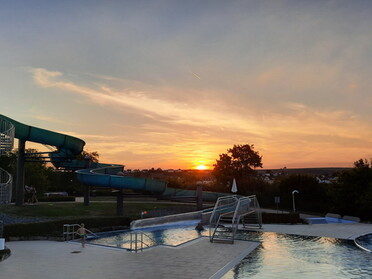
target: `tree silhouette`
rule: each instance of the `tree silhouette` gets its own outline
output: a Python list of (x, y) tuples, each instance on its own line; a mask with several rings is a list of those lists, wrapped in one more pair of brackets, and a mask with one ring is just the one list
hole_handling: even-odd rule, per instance
[(219, 160), (216, 160), (216, 164), (214, 166), (213, 174), (218, 182), (223, 185), (223, 187), (229, 187), (229, 183), (235, 178), (238, 180), (245, 180), (255, 175), (254, 168), (262, 167), (262, 158), (257, 151), (254, 151), (254, 145), (244, 144), (246, 145), (234, 145), (233, 148), (228, 149), (227, 152), (219, 155)]

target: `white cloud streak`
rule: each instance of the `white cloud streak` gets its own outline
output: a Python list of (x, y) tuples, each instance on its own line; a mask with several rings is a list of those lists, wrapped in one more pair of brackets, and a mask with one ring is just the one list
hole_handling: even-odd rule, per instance
[[(116, 90), (107, 85), (95, 86), (83, 86), (67, 80), (61, 72), (50, 71), (41, 68), (33, 69), (33, 76), (36, 83), (40, 86), (46, 88), (56, 88), (85, 97), (93, 103), (112, 107), (118, 110), (125, 108), (130, 109), (139, 114), (144, 114), (160, 123), (158, 128), (152, 125), (146, 129), (146, 125), (142, 127), (138, 133), (143, 134), (131, 143), (131, 138), (110, 137), (95, 135), (80, 135), (93, 141), (95, 147), (110, 150), (107, 154), (110, 158), (129, 149), (141, 156), (150, 152), (153, 156), (162, 154), (167, 157), (165, 149), (172, 153), (182, 153), (185, 159), (189, 153), (196, 158), (198, 152), (193, 143), (198, 141), (197, 146), (210, 145), (215, 146), (205, 153), (224, 152), (227, 144), (245, 143), (246, 141), (253, 142), (265, 152), (272, 153), (269, 157), (272, 161), (278, 161), (283, 159), (275, 157), (276, 150), (281, 149), (280, 154), (286, 153), (291, 154), (295, 150), (301, 150), (301, 154), (311, 154), (315, 152), (314, 147), (338, 150), (346, 143), (355, 148), (371, 145), (371, 134), (368, 124), (350, 111), (334, 110), (316, 110), (300, 103), (277, 103), (286, 114), (275, 111), (259, 111), (263, 108), (246, 107), (246, 112), (240, 106), (235, 113), (231, 111), (227, 100), (220, 99), (213, 103), (209, 103), (201, 99), (200, 104), (190, 103), (151, 97), (163, 95), (145, 91), (152, 87), (142, 86), (137, 82), (138, 87), (146, 87), (146, 90), (136, 89)], [(205, 136), (201, 131), (195, 132), (199, 129), (206, 131)], [(154, 92), (163, 89), (153, 87)], [(158, 151), (153, 150), (156, 145)], [(223, 146), (223, 150), (217, 151)], [(110, 80), (109, 76), (104, 79)]]

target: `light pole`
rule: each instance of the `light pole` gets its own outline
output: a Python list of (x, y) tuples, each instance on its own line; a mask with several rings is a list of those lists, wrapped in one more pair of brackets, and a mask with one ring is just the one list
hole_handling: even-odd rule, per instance
[(297, 211), (295, 209), (295, 201), (294, 194), (297, 193), (298, 195), (299, 191), (298, 190), (294, 190), (293, 192), (292, 190), (292, 194), (293, 208), (293, 212)]

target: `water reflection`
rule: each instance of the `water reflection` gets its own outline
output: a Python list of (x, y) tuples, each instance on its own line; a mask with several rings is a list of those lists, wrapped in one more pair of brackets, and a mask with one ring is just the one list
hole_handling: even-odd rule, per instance
[(264, 233), (260, 234), (255, 234), (256, 239), (252, 239), (251, 235), (249, 240), (261, 240), (263, 245), (248, 256), (237, 266), (223, 277), (224, 279), (233, 278), (237, 279), (248, 278), (299, 278), (303, 279), (312, 278), (368, 278), (372, 273), (372, 268), (371, 264), (372, 258), (371, 254), (357, 248), (352, 241), (344, 241), (331, 238), (315, 237), (294, 236), (272, 233)]
[[(258, 248), (249, 255), (237, 266), (226, 274), (223, 278), (228, 279), (257, 278), (255, 279), (270, 278), (299, 278), (303, 279), (314, 278), (371, 278), (372, 270), (372, 253), (368, 253), (356, 247), (352, 241), (343, 241), (332, 238), (318, 237), (294, 236), (276, 233), (248, 232), (237, 235), (239, 239), (257, 241), (262, 243)], [(146, 240), (149, 246), (162, 244), (176, 246), (201, 236), (208, 236), (208, 230), (199, 232), (195, 230), (196, 223), (186, 227), (183, 226), (141, 229), (152, 238)], [(127, 231), (119, 234), (104, 235), (98, 239), (90, 242), (115, 247), (130, 248), (130, 236)], [(360, 240), (371, 243), (372, 235)]]

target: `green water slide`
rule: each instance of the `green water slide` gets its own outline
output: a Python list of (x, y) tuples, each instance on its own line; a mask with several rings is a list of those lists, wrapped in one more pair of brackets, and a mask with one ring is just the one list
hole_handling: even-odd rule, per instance
[(84, 141), (78, 138), (71, 136), (47, 130), (35, 127), (21, 123), (5, 116), (0, 114), (0, 118), (1, 118), (11, 123), (15, 128), (14, 137), (20, 140), (27, 141), (54, 146), (58, 149), (58, 152), (63, 152), (65, 156), (73, 157), (81, 153), (84, 147), (85, 143)]
[[(196, 191), (192, 190), (185, 190), (167, 187), (167, 183), (163, 181), (147, 178), (140, 178), (122, 175), (124, 167), (123, 165), (105, 164), (90, 162), (89, 167), (86, 161), (78, 160), (74, 158), (82, 152), (85, 144), (83, 140), (75, 137), (23, 124), (19, 122), (0, 114), (0, 118), (14, 125), (15, 129), (14, 137), (24, 142), (29, 141), (56, 147), (57, 150), (49, 153), (51, 161), (55, 167), (71, 170), (76, 170), (77, 177), (79, 181), (86, 185), (100, 187), (123, 189), (130, 189), (143, 192), (143, 191), (158, 195), (162, 195), (172, 197), (179, 197), (196, 196)], [(203, 199), (214, 201), (220, 196), (227, 194), (208, 192), (203, 192)]]

